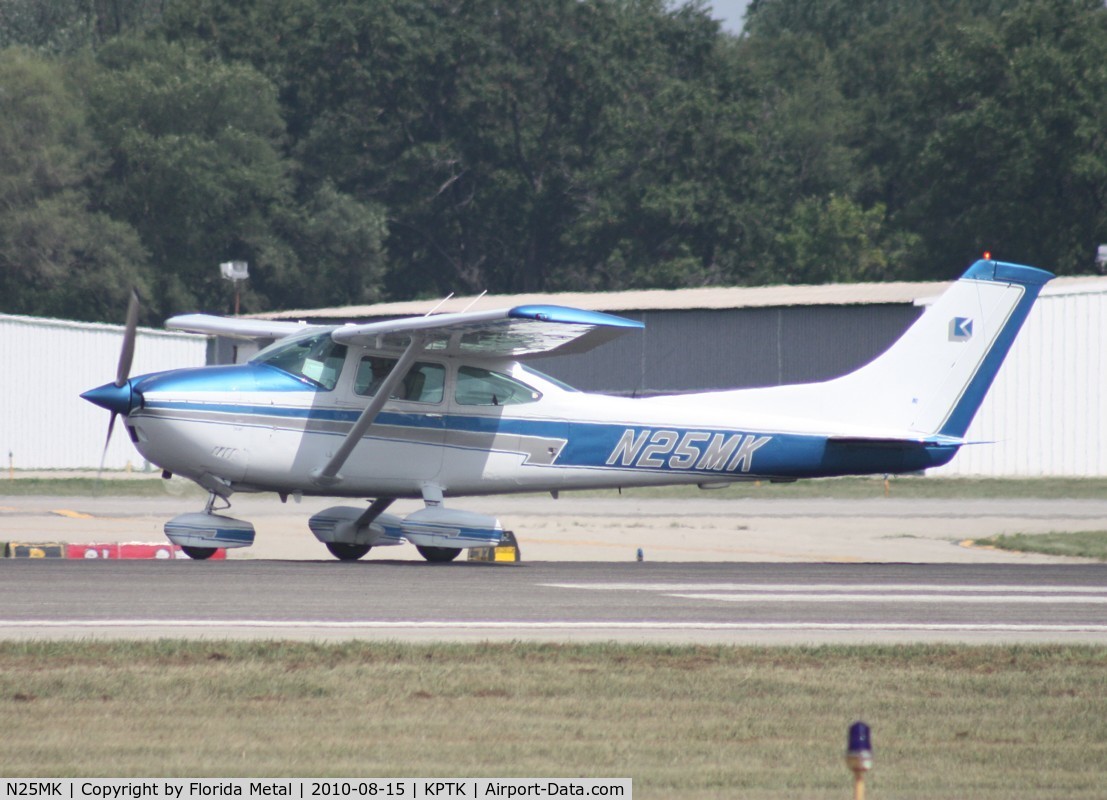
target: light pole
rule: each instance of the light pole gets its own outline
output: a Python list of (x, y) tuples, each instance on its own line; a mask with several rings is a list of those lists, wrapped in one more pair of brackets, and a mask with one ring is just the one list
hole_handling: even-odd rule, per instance
[(234, 315), (239, 316), (240, 294), (240, 282), (248, 279), (248, 263), (244, 261), (231, 261), (220, 263), (220, 271), (223, 278), (232, 281), (234, 288)]

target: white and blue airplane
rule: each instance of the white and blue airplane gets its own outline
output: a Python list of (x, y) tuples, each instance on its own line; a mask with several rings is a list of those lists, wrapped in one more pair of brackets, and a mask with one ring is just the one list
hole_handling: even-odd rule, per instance
[[(813, 477), (916, 472), (948, 463), (966, 442), (965, 433), (1043, 285), (1054, 275), (1036, 268), (986, 259), (975, 262), (884, 354), (844, 377), (818, 383), (639, 398), (580, 393), (530, 366), (543, 355), (578, 353), (642, 327), (642, 323), (606, 314), (558, 306), (532, 305), (336, 326), (192, 315), (172, 317), (168, 328), (244, 339), (277, 340), (245, 364), (182, 369), (129, 378), (138, 306), (131, 307), (116, 380), (81, 396), (112, 412), (108, 437), (119, 415), (140, 455), (172, 475), (190, 478), (210, 493), (204, 512), (179, 515), (164, 526), (167, 537), (193, 558), (207, 558), (219, 547), (246, 547), (255, 540), (252, 524), (221, 515), (235, 492), (275, 492), (282, 498), (314, 495), (369, 499), (369, 506), (334, 506), (311, 517), (308, 527), (337, 559), (355, 560), (377, 546), (411, 543), (430, 561), (451, 561), (465, 548), (495, 545), (504, 535), (497, 518), (447, 506), (449, 498), (469, 495), (681, 484), (711, 487), (739, 480), (786, 481)], [(386, 512), (396, 498), (422, 498), (425, 507), (402, 517)]]

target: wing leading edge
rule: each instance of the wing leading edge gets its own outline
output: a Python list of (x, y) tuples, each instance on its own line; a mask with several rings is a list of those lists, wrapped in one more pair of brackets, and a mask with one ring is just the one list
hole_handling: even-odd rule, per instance
[(254, 339), (280, 339), (308, 329), (310, 325), (304, 323), (257, 319), (229, 318), (197, 313), (174, 316), (166, 321), (165, 326), (168, 329), (247, 340)]
[(446, 314), (343, 326), (332, 333), (336, 342), (374, 347), (401, 347), (409, 335), (420, 334), (425, 340), (427, 350), (487, 357), (507, 357), (520, 358), (585, 352), (624, 333), (645, 327), (642, 322), (603, 313), (553, 305), (526, 305), (506, 309)]
[[(585, 352), (624, 333), (645, 328), (642, 322), (599, 312), (553, 305), (525, 305), (511, 308), (404, 318), (388, 321), (345, 325), (333, 328), (331, 337), (338, 343), (384, 349), (405, 349), (412, 336), (418, 335), (424, 342), (425, 349), (451, 355), (464, 354), (476, 356), (524, 358)], [(166, 328), (243, 339), (280, 339), (316, 327), (322, 331), (327, 327), (308, 324), (255, 319), (227, 318), (201, 314), (172, 316), (166, 323)]]

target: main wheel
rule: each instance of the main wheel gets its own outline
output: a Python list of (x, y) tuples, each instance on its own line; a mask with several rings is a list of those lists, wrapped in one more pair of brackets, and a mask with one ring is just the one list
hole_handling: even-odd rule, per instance
[(432, 546), (417, 546), (418, 551), (428, 562), (449, 562), (454, 560), (461, 552), (461, 548), (434, 547)]
[(361, 558), (368, 553), (371, 548), (371, 545), (365, 545), (351, 544), (330, 542), (325, 545), (332, 555), (343, 561), (353, 561)]
[(197, 560), (206, 560), (215, 554), (216, 548), (201, 547), (195, 546), (188, 546), (182, 545), (181, 549), (189, 558)]

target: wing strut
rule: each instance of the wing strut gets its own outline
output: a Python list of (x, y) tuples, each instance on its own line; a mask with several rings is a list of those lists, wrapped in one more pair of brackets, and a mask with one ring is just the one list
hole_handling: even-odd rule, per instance
[(424, 347), (425, 337), (416, 335), (412, 337), (408, 345), (392, 370), (379, 387), (374, 397), (359, 417), (336, 452), (325, 465), (312, 473), (313, 482), (318, 486), (325, 487), (340, 483), (342, 479), (338, 473), (358, 443), (373, 423), (394, 389), (404, 377)]

